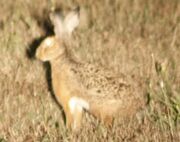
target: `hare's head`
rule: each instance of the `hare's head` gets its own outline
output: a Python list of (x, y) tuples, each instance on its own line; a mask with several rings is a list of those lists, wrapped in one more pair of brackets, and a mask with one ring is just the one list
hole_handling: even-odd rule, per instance
[(50, 15), (50, 19), (54, 27), (55, 36), (53, 36), (45, 38), (37, 49), (36, 53), (36, 57), (41, 60), (44, 61), (49, 61), (57, 58), (65, 53), (65, 49), (64, 44), (65, 40), (67, 42), (71, 35), (74, 29), (78, 26), (79, 22), (79, 7), (66, 14), (68, 15), (64, 17), (64, 18), (60, 15), (56, 13), (51, 13)]

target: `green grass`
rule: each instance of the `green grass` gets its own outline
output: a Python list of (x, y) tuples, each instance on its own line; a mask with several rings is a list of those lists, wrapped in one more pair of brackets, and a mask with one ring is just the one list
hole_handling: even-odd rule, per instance
[[(62, 2), (55, 0), (34, 0), (28, 1), (19, 0), (13, 1), (1, 0), (0, 19), (0, 120), (0, 142), (25, 142), (38, 141), (43, 142), (76, 141), (109, 141), (107, 142), (130, 141), (144, 142), (153, 141), (172, 141), (176, 142), (180, 141), (180, 64), (179, 60), (180, 54), (180, 4), (179, 0), (151, 0), (147, 1), (139, 0), (113, 0), (85, 1), (81, 0), (75, 1), (70, 0)], [(81, 6), (81, 20), (80, 25), (73, 35), (73, 48), (69, 49), (76, 55), (78, 59), (104, 66), (118, 73), (122, 73), (130, 75), (134, 75), (144, 80), (144, 83), (147, 88), (147, 104), (143, 111), (139, 112), (137, 116), (123, 120), (117, 117), (112, 128), (108, 128), (89, 114), (86, 115), (83, 121), (83, 128), (80, 134), (74, 134), (66, 129), (64, 123), (62, 110), (53, 98), (49, 86), (47, 79), (48, 73), (42, 63), (33, 58), (34, 51), (40, 40), (48, 34), (52, 34), (52, 27), (47, 19), (48, 13), (52, 7), (59, 7), (66, 11), (77, 4)]]

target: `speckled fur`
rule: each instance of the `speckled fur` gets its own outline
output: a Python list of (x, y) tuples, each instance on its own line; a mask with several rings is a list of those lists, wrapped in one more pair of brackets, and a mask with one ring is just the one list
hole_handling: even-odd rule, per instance
[[(135, 111), (142, 106), (143, 102), (143, 92), (140, 85), (137, 80), (134, 80), (133, 78), (126, 75), (115, 75), (112, 71), (104, 69), (103, 67), (96, 66), (92, 64), (86, 63), (82, 63), (78, 62), (69, 55), (66, 48), (66, 44), (67, 40), (62, 37), (64, 33), (59, 33), (58, 28), (62, 28), (60, 24), (60, 27), (57, 22), (59, 17), (55, 15), (51, 20), (54, 25), (56, 36), (47, 37), (40, 45), (37, 50), (36, 55), (37, 58), (43, 61), (49, 61), (51, 65), (52, 73), (52, 82), (55, 95), (58, 101), (62, 106), (64, 110), (66, 116), (67, 122), (67, 127), (79, 129), (81, 125), (81, 120), (83, 112), (78, 112), (73, 115), (70, 112), (68, 105), (69, 100), (73, 97), (78, 97), (88, 102), (90, 107), (88, 111), (95, 116), (106, 123), (111, 124), (114, 117), (117, 116), (125, 116), (132, 115)], [(69, 15), (78, 17), (77, 10), (73, 10)], [(73, 127), (77, 121), (76, 128)]]

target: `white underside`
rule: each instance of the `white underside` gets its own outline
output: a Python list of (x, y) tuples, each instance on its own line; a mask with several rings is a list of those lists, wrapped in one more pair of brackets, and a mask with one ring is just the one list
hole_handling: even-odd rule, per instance
[[(82, 113), (82, 111), (83, 109), (88, 110), (89, 110), (89, 103), (83, 99), (78, 97), (72, 97), (69, 101), (68, 103), (70, 110), (71, 114), (75, 117), (77, 112), (78, 113)], [(78, 121), (77, 123), (76, 117), (74, 120), (73, 127), (73, 129), (76, 129), (77, 125)]]
[(75, 112), (76, 111), (82, 111), (82, 109), (89, 110), (89, 103), (83, 99), (78, 97), (73, 97), (69, 100), (69, 104), (68, 104), (70, 108), (70, 111), (73, 115)]

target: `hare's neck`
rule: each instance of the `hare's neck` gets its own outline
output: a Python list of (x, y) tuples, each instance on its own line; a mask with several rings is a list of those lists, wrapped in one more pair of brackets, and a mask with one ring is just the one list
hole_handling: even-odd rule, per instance
[(78, 58), (76, 58), (70, 54), (66, 49), (65, 53), (59, 56), (55, 59), (51, 61), (50, 60), (51, 66), (51, 68), (55, 68), (59, 70), (63, 69), (64, 67), (68, 68), (66, 67), (70, 66), (68, 67), (73, 66), (75, 65), (75, 66), (80, 63), (82, 63), (76, 59)]
[(68, 76), (66, 75), (69, 69), (68, 70), (69, 66), (68, 64), (69, 60), (66, 56), (62, 55), (63, 56), (60, 56), (57, 58), (51, 61), (50, 60), (51, 67), (51, 71), (52, 83), (55, 94), (56, 94), (60, 93), (58, 92), (61, 84), (63, 84), (64, 77)]
[(69, 60), (66, 54), (64, 54), (57, 57), (57, 58), (51, 61), (50, 60), (51, 67), (52, 69), (56, 69), (60, 70), (61, 68), (69, 63)]

